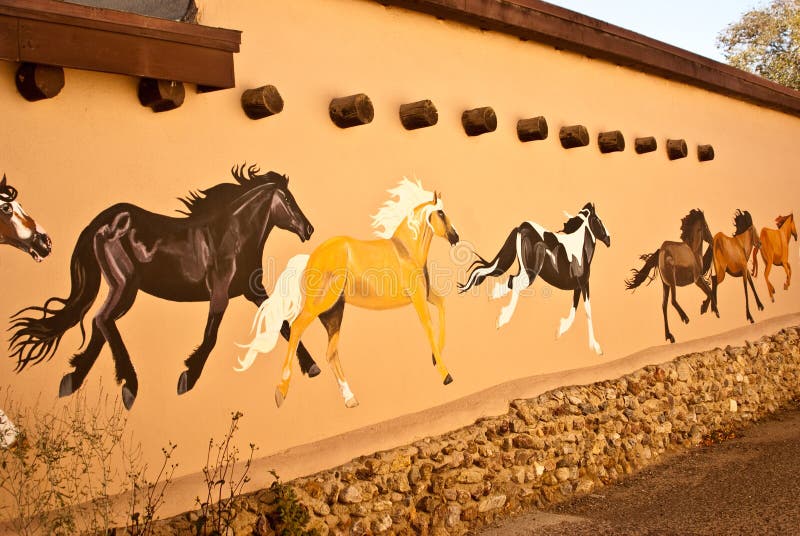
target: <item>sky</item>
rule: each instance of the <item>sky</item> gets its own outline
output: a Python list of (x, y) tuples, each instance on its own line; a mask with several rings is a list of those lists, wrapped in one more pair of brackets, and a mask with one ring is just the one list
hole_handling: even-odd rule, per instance
[(731, 23), (738, 21), (742, 14), (754, 8), (765, 6), (765, 0), (680, 0), (658, 1), (636, 0), (545, 0), (548, 2), (604, 21), (690, 51), (718, 61), (724, 61), (724, 57), (716, 47), (716, 36)]

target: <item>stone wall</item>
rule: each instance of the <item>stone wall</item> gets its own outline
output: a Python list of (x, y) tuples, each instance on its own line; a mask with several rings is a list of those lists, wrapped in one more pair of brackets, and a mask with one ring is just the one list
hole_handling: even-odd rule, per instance
[[(291, 484), (312, 517), (308, 526), (321, 534), (412, 534), (459, 535), (528, 506), (541, 507), (598, 489), (659, 460), (664, 453), (697, 446), (713, 432), (738, 427), (764, 417), (800, 395), (800, 327), (792, 327), (748, 345), (680, 356), (672, 362), (647, 367), (615, 380), (554, 390), (528, 400), (515, 400), (505, 415), (482, 419), (465, 428), (355, 460), (337, 468), (294, 480)], [(236, 534), (273, 534), (276, 495), (265, 489), (242, 498), (236, 509)], [(191, 513), (163, 522), (162, 530), (181, 532), (196, 515)]]

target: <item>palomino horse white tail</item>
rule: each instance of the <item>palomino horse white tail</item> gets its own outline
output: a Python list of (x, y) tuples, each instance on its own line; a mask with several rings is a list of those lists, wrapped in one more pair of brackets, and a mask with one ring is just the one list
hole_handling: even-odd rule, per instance
[[(269, 351), (275, 346), (277, 324), (287, 319), (291, 326), (287, 357), (283, 362), (281, 378), (275, 393), (276, 404), (280, 407), (286, 398), (292, 373), (290, 356), (294, 353), (301, 335), (311, 322), (319, 317), (329, 334), (327, 356), (347, 407), (356, 407), (358, 403), (345, 377), (338, 355), (338, 341), (345, 303), (371, 309), (387, 309), (413, 304), (432, 348), (433, 360), (445, 385), (453, 381), (442, 360), (442, 349), (444, 345), (444, 299), (430, 286), (427, 269), (427, 258), (432, 238), (436, 236), (446, 238), (451, 245), (458, 242), (459, 236), (445, 214), (440, 195), (423, 190), (421, 183), (403, 179), (390, 193), (395, 200), (388, 200), (373, 219), (377, 240), (364, 241), (342, 236), (332, 238), (323, 243), (308, 256), (296, 256), (279, 279), (278, 296), (268, 299), (259, 309), (254, 324), (256, 336), (246, 347), (249, 353), (239, 361), (240, 371), (249, 368), (258, 353)], [(428, 302), (436, 307), (439, 315), (438, 334), (433, 333)], [(392, 276), (392, 284), (389, 289), (375, 283), (375, 273)]]

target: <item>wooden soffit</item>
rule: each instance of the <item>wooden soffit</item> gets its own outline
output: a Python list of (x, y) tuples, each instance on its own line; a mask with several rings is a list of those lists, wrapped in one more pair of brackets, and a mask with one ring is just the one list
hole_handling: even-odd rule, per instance
[(727, 65), (581, 14), (537, 0), (375, 0), (384, 5), (392, 5), (456, 21), (482, 29), (505, 33), (524, 39), (538, 42), (681, 82), (794, 115), (800, 117), (800, 92), (791, 89)]
[(192, 83), (209, 88), (221, 89), (235, 87), (233, 53), (240, 51), (241, 32), (149, 17), (131, 13), (67, 3), (56, 0), (0, 0), (0, 59), (18, 62), (26, 62)]

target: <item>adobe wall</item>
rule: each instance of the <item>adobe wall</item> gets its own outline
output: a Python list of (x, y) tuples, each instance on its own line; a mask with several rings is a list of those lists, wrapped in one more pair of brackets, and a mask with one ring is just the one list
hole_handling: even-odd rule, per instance
[[(291, 191), (317, 231), (307, 244), (278, 229), (268, 238), (264, 261), (268, 290), (291, 255), (309, 252), (332, 235), (371, 236), (370, 220), (401, 176), (419, 177), (427, 189), (442, 191), (446, 210), (464, 243), (452, 249), (440, 239), (432, 245), (429, 266), (435, 287), (445, 296), (447, 336), (444, 359), (456, 381), (446, 387), (430, 364), (430, 348), (412, 308), (377, 312), (347, 307), (338, 349), (349, 383), (362, 405), (346, 410), (325, 358), (326, 337), (320, 324), (313, 325), (302, 338), (323, 370), (318, 378), (295, 376), (285, 404), (277, 410), (272, 397), (286, 343), (242, 374), (232, 370), (240, 351), (233, 343), (246, 341), (255, 308), (240, 297), (230, 302), (216, 346), (195, 389), (179, 397), (175, 390), (184, 359), (200, 342), (208, 311), (207, 303), (174, 303), (141, 293), (118, 325), (139, 377), (139, 395), (130, 414), (131, 427), (154, 463), (167, 441), (178, 443), (179, 474), (190, 474), (202, 465), (209, 436), (222, 436), (232, 411), (243, 411), (241, 446), (256, 442), (264, 456), (446, 404), (508, 381), (602, 364), (664, 342), (659, 283), (628, 293), (622, 283), (643, 253), (653, 252), (665, 240), (678, 240), (680, 219), (692, 208), (703, 208), (712, 232), (731, 234), (734, 209), (749, 209), (759, 229), (800, 206), (800, 155), (795, 147), (800, 131), (800, 118), (551, 47), (364, 0), (306, 0), (290, 2), (224, 1), (200, 2), (200, 23), (243, 30), (241, 52), (235, 56), (237, 89), (199, 94), (189, 90), (183, 107), (157, 115), (137, 103), (134, 78), (67, 69), (65, 90), (54, 99), (29, 104), (14, 89), (15, 64), (0, 63), (1, 165), (24, 207), (53, 237), (53, 253), (39, 265), (23, 253), (4, 246), (0, 263), (3, 291), (0, 318), (69, 292), (69, 261), (79, 233), (97, 213), (122, 200), (162, 214), (175, 214), (179, 196), (231, 180), (228, 169), (245, 161), (289, 175)], [(473, 295), (455, 294), (472, 259), (469, 248), (491, 258), (514, 226), (531, 219), (554, 231), (590, 200), (612, 236), (610, 249), (599, 244), (590, 273), (594, 330), (605, 354), (598, 356), (588, 348), (585, 313), (580, 305), (573, 328), (558, 340), (553, 336), (571, 306), (571, 294), (538, 282), (521, 299), (511, 323), (498, 331), (494, 323), (505, 300), (488, 301), (488, 284)], [(81, 339), (77, 328), (67, 333), (53, 359), (15, 374), (13, 358), (0, 360), (0, 390), (19, 402), (50, 407)], [(745, 325), (741, 280), (728, 278), (719, 289), (721, 319), (698, 315), (702, 294), (695, 286), (678, 289), (678, 298), (692, 321), (684, 326), (670, 309), (671, 328), (679, 341), (688, 341)], [(342, 131), (327, 118), (330, 99), (360, 92), (370, 95), (375, 108), (374, 122)], [(249, 120), (239, 107), (242, 90), (266, 84), (276, 85), (286, 102), (283, 113), (258, 121)], [(755, 284), (766, 310), (752, 310), (757, 322), (799, 311), (800, 284), (782, 290), (783, 272), (776, 268), (771, 277), (778, 290), (775, 303), (769, 303), (761, 274)], [(438, 108), (439, 123), (431, 128), (405, 131), (397, 116), (399, 104), (430, 98)], [(495, 133), (466, 137), (460, 119), (464, 109), (492, 105), (499, 120)], [(118, 394), (111, 356), (105, 348), (82, 388)], [(521, 144), (515, 133), (517, 119), (545, 115), (551, 131), (546, 140)], [(557, 140), (560, 126), (585, 124), (592, 140), (588, 147), (564, 150)], [(628, 145), (624, 152), (602, 155), (595, 144), (599, 131), (622, 130)], [(668, 138), (686, 139), (689, 157), (670, 162), (663, 147)], [(632, 151), (634, 138), (655, 135), (659, 150), (642, 156)], [(695, 156), (696, 145), (713, 144), (717, 158), (701, 164)], [(791, 242), (791, 258), (797, 259), (797, 243)], [(351, 445), (362, 454), (371, 445)]]

